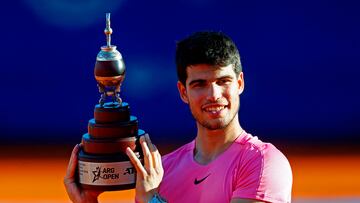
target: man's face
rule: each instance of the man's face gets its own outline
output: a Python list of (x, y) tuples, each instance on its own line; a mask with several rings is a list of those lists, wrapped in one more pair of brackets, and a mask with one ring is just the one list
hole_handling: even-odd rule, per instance
[(238, 95), (242, 93), (244, 86), (243, 73), (241, 72), (238, 79), (233, 69), (233, 65), (229, 65), (224, 67), (215, 67), (211, 65), (203, 64), (187, 66), (187, 74), (186, 87), (180, 82), (178, 82), (178, 87), (182, 100), (186, 103), (188, 103), (192, 114), (198, 123), (206, 128), (211, 130), (222, 129), (228, 126), (232, 121), (237, 122), (239, 121), (234, 119), (238, 112), (240, 103)]

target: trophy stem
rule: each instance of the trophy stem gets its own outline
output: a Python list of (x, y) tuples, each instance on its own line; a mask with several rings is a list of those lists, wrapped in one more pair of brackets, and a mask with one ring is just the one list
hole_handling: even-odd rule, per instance
[(104, 31), (105, 35), (106, 35), (107, 43), (107, 47), (111, 47), (111, 38), (112, 30), (110, 26), (110, 13), (106, 13), (106, 27)]

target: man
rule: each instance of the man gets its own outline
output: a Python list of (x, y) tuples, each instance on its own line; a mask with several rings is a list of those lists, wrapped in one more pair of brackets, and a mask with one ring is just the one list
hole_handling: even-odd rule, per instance
[[(130, 148), (126, 151), (137, 171), (136, 198), (137, 202), (198, 202), (229, 202), (233, 203), (250, 202), (263, 202), (286, 203), (291, 201), (292, 174), (290, 166), (285, 156), (270, 143), (264, 143), (246, 132), (241, 128), (238, 117), (240, 102), (239, 95), (244, 91), (244, 79), (238, 50), (232, 40), (224, 34), (215, 32), (197, 32), (177, 44), (176, 57), (178, 80), (178, 89), (182, 100), (189, 105), (192, 114), (196, 121), (197, 127), (197, 136), (192, 142), (163, 157), (162, 162), (160, 154), (147, 136), (141, 138), (140, 142), (144, 153), (144, 167)], [(69, 165), (68, 175), (65, 179), (65, 184), (70, 197), (74, 201), (92, 197), (91, 200), (96, 200), (97, 193), (81, 190), (75, 186), (75, 182), (70, 178), (75, 172), (73, 164), (76, 159), (76, 146)]]

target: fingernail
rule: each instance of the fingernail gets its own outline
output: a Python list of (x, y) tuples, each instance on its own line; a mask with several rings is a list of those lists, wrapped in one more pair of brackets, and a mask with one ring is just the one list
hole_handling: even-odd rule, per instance
[(151, 141), (150, 138), (148, 134), (145, 134), (145, 137), (146, 141), (148, 144), (152, 142)]

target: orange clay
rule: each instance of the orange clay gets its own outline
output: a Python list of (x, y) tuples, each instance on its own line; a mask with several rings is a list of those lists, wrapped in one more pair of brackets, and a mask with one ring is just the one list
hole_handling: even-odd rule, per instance
[[(68, 157), (49, 158), (44, 157), (40, 158), (1, 157), (0, 161), (1, 165), (0, 170), (0, 202), (7, 202), (11, 203), (20, 202), (70, 202), (68, 198), (62, 181), (65, 173), (68, 161)], [(307, 197), (317, 197), (321, 198), (325, 197), (329, 198), (334, 197), (349, 197), (360, 196), (360, 156), (303, 156), (288, 156), (294, 174), (293, 195), (293, 199)], [(125, 190), (127, 191), (107, 192), (103, 193), (99, 198), (100, 202), (133, 202), (134, 190)]]

